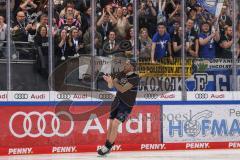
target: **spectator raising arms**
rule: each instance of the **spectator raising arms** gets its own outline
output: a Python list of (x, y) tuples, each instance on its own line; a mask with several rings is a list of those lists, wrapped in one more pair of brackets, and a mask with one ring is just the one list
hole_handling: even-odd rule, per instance
[(68, 42), (69, 42), (68, 40), (67, 31), (66, 29), (62, 29), (57, 36), (56, 43), (56, 51), (55, 49), (56, 54), (55, 52), (57, 59), (57, 64), (59, 64), (62, 62), (60, 61), (65, 61), (68, 57), (70, 54), (70, 47)]
[(201, 30), (202, 31), (199, 36), (199, 42), (200, 46), (199, 57), (202, 58), (211, 58), (211, 59), (216, 57), (215, 55), (216, 47), (216, 43), (220, 40), (220, 36), (218, 31), (214, 32), (211, 33), (210, 26), (208, 22), (204, 22), (202, 25)]
[(162, 22), (166, 22), (166, 19), (164, 11), (166, 6), (166, 0), (159, 0), (158, 4), (159, 2), (159, 7), (157, 21), (158, 23)]
[(47, 34), (47, 30), (46, 26), (39, 26), (36, 37), (35, 38), (35, 43), (37, 47), (38, 51), (37, 60), (37, 68), (44, 77), (48, 77), (48, 46), (49, 46)]
[(199, 49), (199, 40), (197, 32), (194, 29), (194, 21), (192, 19), (188, 19), (187, 21), (186, 28), (186, 46), (187, 56), (189, 57), (196, 58), (200, 55), (198, 55)]
[(80, 25), (78, 21), (75, 19), (74, 20), (74, 15), (73, 14), (69, 14), (67, 15), (66, 16), (66, 21), (64, 21), (61, 25), (60, 23), (60, 27), (61, 29), (66, 28), (68, 31), (69, 33), (71, 29), (73, 27), (78, 27), (76, 28), (80, 29)]
[(103, 39), (103, 41), (107, 39), (107, 33), (114, 28), (113, 27), (113, 26), (111, 22), (110, 21), (109, 15), (110, 14), (106, 13), (105, 9), (103, 9), (101, 18), (98, 20), (97, 25), (97, 30), (101, 35)]
[(140, 3), (140, 7), (138, 11), (139, 18), (139, 22), (140, 28), (144, 27), (148, 28), (149, 32), (151, 36), (156, 32), (157, 18), (156, 20), (157, 16), (157, 12), (156, 9), (153, 5), (152, 1), (150, 0), (145, 0), (147, 1), (143, 1)]
[(172, 37), (173, 49), (173, 53), (174, 57), (181, 57), (182, 42), (181, 38), (182, 36), (182, 32), (183, 32), (181, 27), (179, 27), (175, 29), (173, 34)]
[(74, 55), (72, 56), (79, 57), (80, 54), (83, 54), (84, 51), (83, 50), (84, 45), (83, 42), (82, 36), (82, 32), (80, 31), (76, 28), (72, 28), (69, 35), (69, 44), (71, 48), (71, 53)]
[(68, 5), (60, 12), (60, 18), (66, 19), (66, 16), (69, 14), (73, 14), (74, 16), (74, 18), (78, 18), (76, 17), (80, 14), (79, 13), (78, 11), (74, 9), (74, 4), (70, 2), (66, 4)]
[(22, 3), (20, 5), (20, 7), (22, 10), (33, 9), (31, 8), (36, 9), (37, 7), (37, 5), (31, 0), (26, 0), (22, 1)]
[(127, 34), (127, 31), (130, 27), (130, 25), (127, 18), (125, 17), (124, 17), (122, 8), (120, 6), (118, 9), (117, 7), (116, 14), (116, 18), (113, 22), (114, 25), (115, 23), (115, 28), (116, 32), (119, 37), (125, 38)]
[(27, 21), (25, 14), (23, 11), (20, 11), (17, 13), (16, 20), (13, 24), (12, 32), (13, 34), (13, 40), (18, 41), (22, 41), (27, 42), (28, 40), (28, 38), (29, 34), (34, 35), (36, 31), (36, 26), (30, 22)]
[(233, 44), (233, 35), (232, 37), (233, 31), (231, 26), (227, 26), (225, 29), (225, 31), (224, 35), (221, 36), (220, 42), (220, 46), (221, 50), (219, 56), (219, 58), (232, 58), (232, 53), (231, 49)]

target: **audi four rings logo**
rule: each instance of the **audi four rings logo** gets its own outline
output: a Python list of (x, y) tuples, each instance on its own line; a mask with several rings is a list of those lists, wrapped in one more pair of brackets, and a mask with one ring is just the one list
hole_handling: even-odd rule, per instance
[[(52, 112), (46, 112), (42, 113), (36, 112), (31, 112), (27, 114), (28, 113), (22, 112), (17, 112), (11, 116), (9, 123), (9, 127), (10, 131), (15, 137), (19, 138), (23, 138), (27, 136), (34, 138), (42, 136), (47, 137), (59, 136), (60, 137), (65, 137), (69, 135), (70, 135), (74, 128), (74, 124), (72, 116), (68, 113), (63, 111), (56, 114)], [(60, 129), (61, 125), (59, 117), (59, 115), (63, 115), (67, 116), (70, 120), (70, 126), (68, 130), (64, 133), (60, 133)], [(13, 128), (13, 123), (15, 118), (20, 117), (18, 116), (23, 116), (24, 118), (22, 122), (23, 132), (24, 133), (17, 133)], [(30, 118), (33, 116), (37, 116), (38, 118), (36, 122), (37, 122), (37, 131), (36, 133), (32, 133), (33, 127), (33, 120)], [(46, 128), (47, 124), (51, 124), (51, 126), (52, 132), (46, 132)], [(50, 123), (44, 118), (47, 116), (51, 116), (52, 118), (51, 123)]]
[(198, 99), (207, 99), (208, 98), (208, 94), (206, 93), (197, 93), (196, 95), (195, 93), (195, 98)]
[(71, 97), (71, 95), (66, 93), (67, 94), (57, 94), (57, 98), (60, 99), (70, 99)]
[(102, 99), (112, 99), (113, 97), (113, 95), (109, 94), (99, 94), (99, 98)]
[(158, 98), (158, 94), (150, 93), (146, 93), (148, 94), (144, 94), (144, 98), (149, 99), (157, 99)]
[(17, 99), (28, 99), (28, 94), (20, 93), (16, 93), (15, 95), (14, 93), (14, 98)]

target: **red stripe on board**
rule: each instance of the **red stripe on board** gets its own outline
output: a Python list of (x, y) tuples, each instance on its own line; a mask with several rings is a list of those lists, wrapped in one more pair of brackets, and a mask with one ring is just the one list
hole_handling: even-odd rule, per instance
[[(113, 148), (113, 152), (116, 151), (144, 151), (175, 150), (192, 150), (213, 149), (240, 149), (240, 142), (202, 142), (194, 143), (196, 142), (192, 143), (174, 143), (152, 144), (116, 144)], [(102, 147), (99, 145), (81, 145), (77, 146), (54, 146), (56, 147), (49, 146), (39, 147), (17, 148), (1, 147), (0, 150), (0, 155), (19, 155), (38, 154), (50, 154), (55, 153), (53, 154), (62, 153), (71, 153), (92, 152), (96, 152), (97, 148), (98, 148)]]

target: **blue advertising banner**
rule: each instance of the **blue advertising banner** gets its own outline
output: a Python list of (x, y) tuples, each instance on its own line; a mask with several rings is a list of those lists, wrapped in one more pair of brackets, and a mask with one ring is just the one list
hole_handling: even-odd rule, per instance
[[(187, 90), (190, 91), (229, 91), (233, 88), (231, 88), (231, 83), (233, 80), (232, 60), (230, 59), (212, 59), (208, 60), (204, 59), (199, 59), (197, 60), (193, 60), (193, 76), (192, 76), (186, 80)], [(237, 70), (238, 80), (240, 77), (240, 69)]]
[[(230, 59), (188, 59), (187, 64), (185, 68), (185, 73), (186, 78), (185, 82), (187, 91), (228, 91), (232, 90), (233, 74), (232, 64), (232, 60)], [(169, 65), (165, 65), (164, 63), (156, 64), (154, 71), (157, 73), (151, 73), (152, 70), (150, 70), (152, 66), (148, 66), (146, 65), (140, 69), (145, 68), (144, 70), (148, 70), (150, 73), (147, 77), (142, 77), (141, 82), (139, 86), (140, 91), (182, 91), (182, 84), (181, 68), (181, 64), (176, 62), (176, 63)], [(237, 77), (238, 83), (240, 79), (240, 60), (236, 63), (238, 64)], [(155, 68), (160, 67), (160, 69), (155, 69)], [(164, 71), (160, 72), (157, 71)]]

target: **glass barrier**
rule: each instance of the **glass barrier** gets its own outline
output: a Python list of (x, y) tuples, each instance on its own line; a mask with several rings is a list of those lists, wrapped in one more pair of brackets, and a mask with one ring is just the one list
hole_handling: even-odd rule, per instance
[(8, 30), (7, 25), (8, 25), (7, 12), (6, 8), (10, 7), (8, 5), (7, 7), (7, 2), (4, 2), (0, 3), (0, 76), (0, 91), (7, 90), (9, 86), (8, 85), (8, 80), (9, 80), (7, 76), (9, 74), (7, 74), (9, 67), (7, 63), (9, 59), (8, 58), (7, 43), (5, 43), (7, 40), (8, 39), (7, 34)]
[(235, 41), (235, 54), (236, 52), (234, 59), (235, 57), (235, 69), (236, 67), (235, 74), (234, 82), (235, 84), (235, 91), (240, 91), (240, 16), (239, 12), (240, 8), (240, 1), (235, 1), (234, 6), (235, 7), (234, 9), (235, 13), (234, 15), (235, 21), (234, 26), (236, 27), (235, 30), (235, 37), (234, 35)]
[(97, 31), (96, 36), (95, 46), (100, 46), (97, 50), (94, 67), (97, 73), (97, 86), (96, 86), (99, 91), (104, 90), (109, 90), (108, 86), (103, 79), (103, 75), (110, 74), (115, 78), (115, 75), (123, 70), (124, 63), (126, 59), (130, 58), (134, 58), (135, 54), (133, 50), (134, 46), (134, 35), (133, 12), (133, 3), (127, 3), (123, 1), (114, 1), (110, 3), (107, 3), (103, 1), (99, 1), (96, 5), (97, 5), (96, 10), (96, 22), (95, 26)]
[(11, 56), (11, 80), (12, 90), (19, 91), (44, 91), (48, 90), (48, 87), (49, 61), (48, 55), (49, 57), (48, 46), (49, 48), (48, 35), (49, 30), (48, 23), (48, 1), (40, 2), (42, 1), (21, 1), (15, 4), (15, 6), (19, 10), (12, 10), (10, 18), (12, 23), (11, 26)]
[[(2, 33), (0, 47), (0, 70), (1, 74), (0, 83), (1, 90), (6, 90), (8, 85), (13, 90), (53, 90), (84, 91), (97, 90), (101, 91), (109, 90), (103, 79), (103, 74), (115, 74), (123, 69), (123, 64), (126, 59), (134, 59), (138, 65), (138, 72), (141, 77), (141, 81), (139, 85), (139, 91), (160, 92), (181, 91), (184, 96), (185, 91), (224, 91), (239, 90), (239, 39), (239, 2), (232, 0), (221, 0), (214, 5), (214, 1), (208, 2), (210, 6), (215, 6), (215, 11), (200, 1), (160, 0), (116, 1), (107, 2), (103, 0), (95, 1), (61, 1), (35, 0), (33, 1), (15, 1), (10, 4), (11, 16), (7, 17), (6, 2), (0, 3), (0, 23), (7, 24), (8, 20), (11, 21), (11, 42), (7, 44), (7, 39)], [(6, 51), (8, 44), (10, 47), (9, 57)], [(11, 63), (7, 63), (7, 57), (11, 58)], [(4, 27), (1, 32), (5, 32)]]
[[(233, 1), (220, 1), (214, 5), (216, 6), (215, 10), (210, 10), (212, 9), (207, 7), (202, 3), (197, 3), (197, 1), (188, 1), (184, 4), (186, 5), (185, 10), (186, 19), (185, 28), (185, 55), (188, 61), (192, 63), (192, 75), (186, 79), (186, 87), (188, 91), (228, 91), (232, 90), (231, 84), (232, 82), (232, 68), (233, 60), (232, 62), (233, 48), (233, 21), (232, 17), (233, 13), (232, 7), (233, 5)], [(209, 2), (212, 6), (214, 2)]]
[[(148, 0), (144, 0), (140, 2), (139, 0), (137, 13), (138, 17), (138, 27), (139, 33), (137, 36), (139, 44), (138, 48), (139, 64), (139, 73), (142, 78), (139, 90), (152, 92), (153, 91), (159, 92), (182, 91), (183, 89), (182, 83), (183, 79), (182, 60), (181, 52), (182, 46), (182, 31), (183, 29), (181, 25), (182, 17), (181, 12), (182, 8), (182, 4), (180, 1), (176, 1), (160, 0), (156, 1)], [(187, 75), (185, 76), (190, 76), (192, 72), (191, 67), (191, 62), (187, 61), (185, 66)]]
[(98, 35), (100, 34), (96, 31), (96, 27), (90, 27), (95, 25), (95, 18), (92, 14), (96, 15), (95, 11), (96, 1), (91, 1), (86, 2), (78, 1), (75, 3), (71, 1), (65, 1), (63, 2), (54, 2), (54, 9), (56, 13), (54, 16), (54, 21), (56, 21), (56, 25), (57, 31), (55, 35), (55, 43), (54, 47), (55, 55), (55, 64), (52, 77), (53, 76), (55, 80), (55, 85), (54, 90), (61, 91), (89, 91), (93, 88), (95, 88), (95, 78), (93, 72), (93, 64), (95, 53), (98, 55), (100, 51), (100, 47), (102, 43), (102, 38)]

